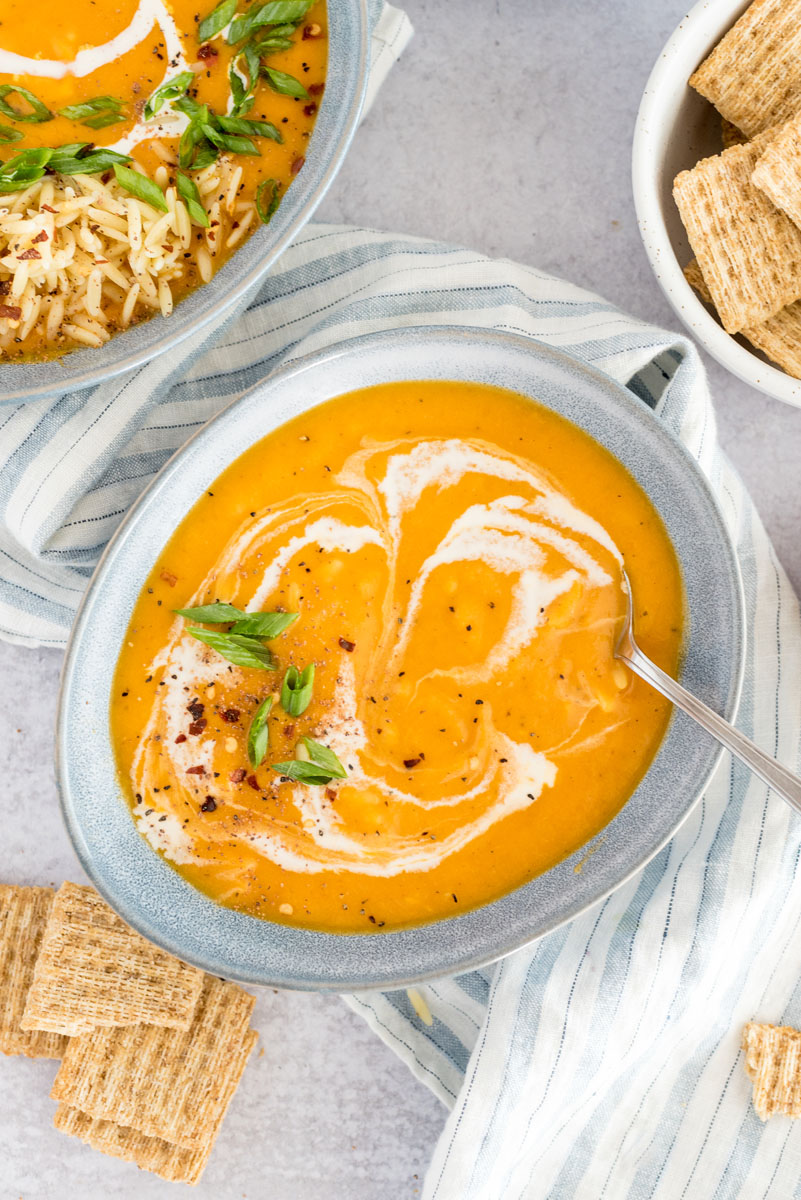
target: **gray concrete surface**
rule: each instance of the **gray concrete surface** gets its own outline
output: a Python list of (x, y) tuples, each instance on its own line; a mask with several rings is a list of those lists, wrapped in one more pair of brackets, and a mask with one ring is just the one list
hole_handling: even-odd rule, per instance
[[(685, 11), (685, 0), (540, 0), (405, 0), (417, 37), (388, 81), (319, 217), (326, 220), (368, 225), (447, 240), (542, 267), (593, 288), (642, 318), (679, 329), (652, 276), (637, 235), (629, 182), (630, 143), (639, 96), (661, 45)], [(415, 1197), (445, 1112), (338, 999), (267, 992), (260, 997), (256, 1017), (265, 1052), (248, 1068), (197, 1200), (398, 1200)], [(60, 824), (51, 764), (52, 724), (61, 655), (0, 646), (0, 878), (18, 883), (82, 877)], [(52, 1063), (0, 1059), (0, 1200), (133, 1200), (179, 1194), (175, 1188), (92, 1152), (50, 1129)], [(769, 400), (708, 362), (723, 443), (743, 474), (791, 578), (801, 587), (801, 544), (798, 538), (801, 413)]]

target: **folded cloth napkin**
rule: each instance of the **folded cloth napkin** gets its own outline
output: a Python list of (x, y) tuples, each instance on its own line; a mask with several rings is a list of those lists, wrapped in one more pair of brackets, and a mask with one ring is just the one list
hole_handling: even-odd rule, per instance
[[(351, 996), (350, 1003), (452, 1110), (427, 1177), (425, 1195), (440, 1200), (504, 1200), (508, 1197), (609, 1198), (784, 1197), (797, 1194), (801, 1128), (779, 1118), (762, 1127), (749, 1104), (749, 1089), (738, 1053), (740, 1027), (752, 1017), (801, 1025), (801, 871), (801, 821), (742, 768), (726, 759), (682, 829), (646, 869), (591, 912), (494, 967), (420, 988), (434, 1018), (429, 1028), (416, 1015), (405, 992)], [(594, 365), (627, 385), (689, 447), (710, 479), (737, 547), (744, 578), (749, 632), (746, 681), (738, 725), (787, 764), (798, 764), (801, 723), (801, 627), (797, 603), (740, 481), (718, 448), (713, 411), (698, 354), (684, 338), (633, 320), (594, 295), (532, 269), (421, 240), (320, 225), (308, 228), (274, 267), (256, 297), (211, 349), (189, 345), (170, 363), (157, 363), (92, 393), (33, 403), (0, 413), (0, 620), (6, 638), (61, 646), (92, 566), (128, 506), (178, 445), (225, 404), (281, 363), (356, 335), (403, 325), (460, 324), (509, 330), (538, 338)]]

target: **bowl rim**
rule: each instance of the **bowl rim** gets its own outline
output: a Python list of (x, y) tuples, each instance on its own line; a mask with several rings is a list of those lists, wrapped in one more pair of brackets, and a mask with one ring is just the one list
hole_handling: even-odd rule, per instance
[[(801, 407), (801, 382), (747, 348), (722, 328), (687, 282), (672, 246), (663, 215), (661, 197), (663, 182), (660, 164), (661, 152), (668, 140), (681, 90), (689, 86), (686, 78), (746, 8), (751, 0), (698, 0), (666, 41), (648, 78), (638, 109), (632, 148), (632, 185), (635, 210), (642, 242), (658, 284), (677, 316), (714, 359), (736, 376), (763, 393), (792, 406)], [(675, 76), (680, 65), (684, 68), (679, 82)], [(689, 58), (693, 64), (686, 70)]]
[[(663, 849), (695, 808), (725, 753), (722, 746), (711, 746), (706, 767), (693, 784), (693, 798), (660, 840), (647, 846), (610, 885), (597, 890), (584, 902), (569, 907), (549, 922), (473, 952), (456, 954), (444, 963), (421, 970), (403, 970), (378, 976), (329, 979), (308, 969), (303, 976), (269, 975), (190, 953), (174, 938), (149, 923), (136, 907), (120, 898), (89, 850), (70, 794), (68, 781), (70, 696), (90, 607), (107, 572), (112, 570), (115, 553), (153, 496), (180, 470), (189, 449), (215, 437), (215, 425), (231, 410), (255, 398), (260, 391), (296, 381), (311, 369), (324, 368), (336, 359), (373, 346), (397, 347), (398, 340), (419, 346), (421, 338), (440, 343), (462, 339), (467, 344), (506, 346), (552, 364), (559, 371), (577, 371), (594, 388), (613, 395), (637, 422), (648, 425), (657, 439), (681, 458), (694, 486), (703, 494), (730, 572), (726, 581), (731, 588), (733, 653), (723, 714), (731, 721), (735, 718), (742, 693), (746, 653), (745, 601), (739, 562), (718, 501), (699, 464), (687, 448), (643, 402), (607, 374), (533, 338), (482, 327), (458, 326), (406, 326), (357, 336), (290, 361), (229, 404), (199, 430), (170, 459), (135, 502), (103, 552), (76, 615), (66, 651), (59, 693), (55, 745), (55, 769), (62, 818), (77, 856), (96, 889), (119, 915), (148, 939), (174, 955), (203, 969), (249, 984), (307, 991), (340, 992), (394, 989), (486, 966), (528, 945), (600, 904), (637, 874)], [(324, 933), (283, 926), (257, 918), (238, 916), (274, 931), (289, 930), (306, 942), (333, 945), (355, 940), (367, 950), (369, 943), (400, 944), (405, 936), (427, 935), (428, 930), (453, 930), (458, 942), (458, 931), (479, 914), (500, 908), (547, 873), (465, 914), (426, 924), (376, 934)], [(610, 827), (612, 822), (551, 870), (585, 857), (588, 847)], [(131, 821), (131, 830), (154, 859), (158, 857)], [(179, 878), (188, 891), (202, 896), (167, 865), (164, 870)], [(229, 463), (217, 463), (216, 475)], [(675, 711), (663, 742), (677, 717)], [(219, 907), (203, 896), (208, 905)]]
[[(199, 286), (179, 301), (170, 317), (155, 315), (116, 335), (101, 347), (74, 350), (51, 360), (0, 364), (0, 406), (65, 394), (105, 382), (146, 363), (230, 314), (236, 303), (259, 282), (315, 212), (340, 169), (361, 118), (369, 78), (370, 24), (367, 0), (338, 0), (329, 4), (329, 41), (326, 85), (303, 169), (294, 180), (269, 226), (259, 226), (207, 283)], [(355, 20), (359, 41), (353, 46), (347, 35)], [(98, 355), (104, 357), (102, 365), (94, 365)], [(251, 254), (242, 253), (247, 245)]]

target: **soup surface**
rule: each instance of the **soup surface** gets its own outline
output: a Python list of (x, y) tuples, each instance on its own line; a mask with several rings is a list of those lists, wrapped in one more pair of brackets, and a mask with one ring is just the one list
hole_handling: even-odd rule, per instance
[(175, 302), (212, 274), (262, 221), (268, 221), (294, 177), (301, 170), (323, 92), (327, 54), (326, 6), (321, 0), (209, 0), (72, 0), (66, 7), (50, 0), (5, 0), (0, 7), (0, 361), (102, 344), (116, 331), (157, 312), (168, 316)]
[[(118, 664), (111, 717), (121, 776), (139, 831), (188, 881), (224, 905), (273, 920), (342, 932), (387, 929), (446, 917), (496, 898), (550, 867), (596, 835), (623, 805), (648, 767), (666, 728), (670, 706), (612, 657), (624, 603), (619, 579), (624, 560), (637, 602), (636, 629), (643, 647), (666, 671), (676, 671), (684, 604), (679, 569), (663, 525), (648, 499), (621, 465), (575, 426), (520, 395), (479, 385), (422, 382), (388, 385), (338, 397), (269, 434), (229, 467), (181, 523), (156, 564), (136, 607)], [(212, 603), (233, 606), (177, 615)]]

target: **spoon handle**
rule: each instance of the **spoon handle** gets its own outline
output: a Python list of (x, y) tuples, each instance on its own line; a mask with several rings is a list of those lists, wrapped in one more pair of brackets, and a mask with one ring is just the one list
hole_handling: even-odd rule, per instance
[(744, 763), (795, 810), (801, 814), (801, 779), (756, 746), (753, 742), (657, 666), (636, 647), (627, 647), (625, 652), (618, 654), (634, 671), (694, 720)]

